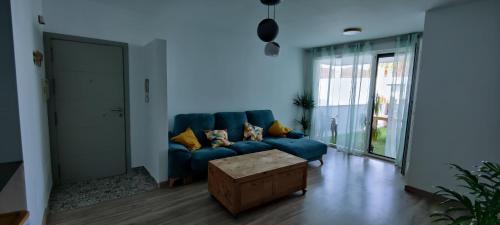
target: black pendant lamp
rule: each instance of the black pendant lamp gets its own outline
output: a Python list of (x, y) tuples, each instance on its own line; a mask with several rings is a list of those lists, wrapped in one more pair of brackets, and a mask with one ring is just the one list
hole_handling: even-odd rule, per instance
[[(277, 36), (279, 32), (279, 27), (275, 19), (275, 6), (281, 2), (281, 0), (260, 0), (262, 4), (267, 5), (268, 9), (268, 14), (267, 18), (261, 21), (258, 26), (257, 31), (258, 36), (262, 41), (267, 42), (265, 49), (265, 54), (268, 56), (277, 56), (279, 53), (279, 44), (274, 41)], [(270, 18), (269, 11), (271, 6), (273, 6), (273, 18)]]
[(270, 18), (266, 18), (260, 22), (258, 26), (257, 33), (260, 39), (265, 42), (269, 42), (274, 40), (277, 36), (279, 32), (279, 27), (275, 20)]

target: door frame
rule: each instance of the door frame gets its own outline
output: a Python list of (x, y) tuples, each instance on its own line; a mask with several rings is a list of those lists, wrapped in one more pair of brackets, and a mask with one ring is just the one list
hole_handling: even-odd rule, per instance
[(367, 148), (367, 152), (369, 155), (384, 159), (391, 161), (394, 161), (394, 158), (388, 157), (384, 155), (381, 155), (373, 153), (373, 149), (371, 148), (372, 138), (372, 134), (373, 118), (375, 103), (376, 87), (378, 71), (378, 66), (380, 58), (387, 57), (395, 57), (395, 52), (393, 51), (386, 51), (384, 52), (376, 53), (374, 58), (374, 65), (372, 79), (373, 80), (372, 84), (370, 88), (370, 102), (369, 123), (369, 134)]
[(55, 90), (54, 85), (54, 77), (52, 71), (53, 51), (52, 40), (58, 40), (71, 41), (76, 42), (112, 46), (119, 47), (122, 49), (123, 59), (124, 102), (125, 136), (125, 152), (126, 160), (125, 171), (129, 174), (131, 167), (130, 134), (130, 116), (129, 93), (129, 67), (128, 44), (126, 43), (97, 39), (63, 34), (44, 32), (43, 35), (45, 58), (45, 82), (47, 96), (49, 131), (51, 157), (52, 171), (52, 178), (55, 184), (60, 184), (60, 171), (59, 154), (56, 143), (57, 143), (57, 132), (55, 115), (56, 105), (55, 101), (51, 98), (54, 94)]
[[(405, 132), (404, 145), (402, 160), (402, 164), (400, 169), (400, 173), (404, 176), (406, 172), (406, 168), (408, 163), (409, 142), (411, 138), (412, 122), (413, 111), (414, 109), (415, 91), (418, 73), (418, 66), (420, 61), (421, 53), (420, 47), (421, 47), (422, 34), (420, 34), (416, 43), (414, 47), (414, 55), (412, 72), (410, 92), (408, 110), (408, 115), (406, 123), (407, 124)], [(368, 143), (366, 151), (366, 155), (379, 159), (394, 162), (395, 159), (381, 155), (374, 154), (370, 152), (371, 134), (371, 128), (373, 121), (374, 106), (375, 102), (376, 82), (376, 78), (378, 70), (378, 63), (380, 56), (387, 56), (392, 54), (395, 55), (396, 49), (385, 49), (387, 50), (374, 51), (373, 63), (377, 66), (372, 67), (372, 80), (375, 80), (371, 84), (370, 90), (369, 115), (369, 120), (370, 130), (369, 135), (367, 138)]]
[(404, 143), (404, 149), (402, 157), (402, 163), (400, 171), (403, 176), (407, 173), (406, 172), (408, 161), (409, 142), (411, 137), (414, 106), (416, 87), (417, 78), (419, 71), (419, 66), (421, 55), (421, 48), (422, 34), (420, 34), (415, 44), (414, 49), (414, 55), (412, 73), (409, 102), (407, 119), (407, 123), (405, 136)]

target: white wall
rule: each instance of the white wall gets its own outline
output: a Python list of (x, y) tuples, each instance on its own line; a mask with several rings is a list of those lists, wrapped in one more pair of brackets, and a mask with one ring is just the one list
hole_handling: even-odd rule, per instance
[(26, 195), (27, 207), (30, 213), (29, 224), (38, 225), (42, 223), (45, 207), (46, 209), (52, 183), (51, 174), (51, 167), (49, 147), (47, 112), (46, 102), (42, 93), (42, 81), (44, 77), (44, 68), (35, 66), (32, 57), (32, 52), (37, 49), (43, 52), (43, 48), (41, 26), (37, 24), (36, 16), (42, 13), (42, 0), (12, 0), (11, 3), (13, 26), (14, 46), (18, 96), (20, 124), (21, 138), (24, 166)]
[(170, 124), (173, 125), (173, 116), (182, 113), (204, 112), (211, 113), (225, 111), (239, 111), (259, 109), (273, 109), (276, 118), (289, 126), (295, 127), (297, 125), (294, 121), (297, 115), (297, 111), (291, 100), (303, 89), (302, 51), (297, 48), (292, 48), (283, 43), (280, 56), (275, 58), (264, 56), (263, 49), (264, 44), (257, 38), (255, 33), (241, 34), (213, 33), (198, 33), (191, 31), (178, 32), (181, 35), (169, 36), (168, 59), (168, 94)]
[[(147, 67), (142, 67), (146, 52), (139, 48), (157, 37), (166, 40), (168, 44), (166, 59), (167, 69), (168, 115), (170, 128), (175, 114), (184, 113), (231, 111), (238, 111), (268, 108), (274, 110), (277, 118), (290, 126), (297, 126), (294, 120), (297, 115), (297, 110), (292, 104), (293, 97), (303, 89), (302, 53), (301, 49), (289, 47), (286, 43), (281, 43), (282, 53), (278, 58), (270, 58), (263, 55), (264, 43), (258, 40), (254, 26), (245, 33), (218, 30), (203, 26), (203, 17), (198, 18), (193, 13), (188, 21), (175, 19), (185, 17), (186, 10), (180, 10), (165, 3), (158, 3), (153, 11), (134, 11), (95, 1), (55, 0), (44, 0), (44, 12), (46, 20), (45, 31), (94, 38), (125, 42), (130, 44), (130, 74), (132, 153), (132, 166), (146, 165), (148, 152), (139, 146), (147, 146), (147, 135), (135, 131), (145, 131), (142, 118), (146, 112), (143, 106), (143, 83), (144, 75), (139, 71), (146, 71)], [(164, 142), (160, 145), (166, 146), (167, 136), (161, 137)], [(166, 174), (166, 168), (160, 168), (160, 174)], [(166, 176), (160, 175), (161, 182)], [(162, 160), (167, 157), (164, 151), (165, 156), (160, 156)], [(138, 97), (131, 97), (135, 93)]]
[(203, 26), (203, 18), (197, 18), (195, 14), (191, 15), (189, 20), (183, 21), (186, 11), (173, 8), (166, 4), (158, 4), (154, 12), (132, 11), (90, 1), (78, 1), (46, 0), (44, 6), (47, 24), (46, 31), (120, 41), (141, 45), (155, 38), (165, 39), (169, 45), (167, 52), (168, 66), (168, 95), (169, 103), (168, 112), (170, 120), (178, 113), (233, 111), (270, 108), (275, 111), (277, 118), (292, 126), (297, 113), (291, 99), (302, 89), (303, 82), (301, 50), (282, 43), (282, 53), (277, 59), (263, 56), (264, 43), (258, 40), (254, 26), (245, 33), (233, 33), (229, 30), (223, 31)]
[[(145, 47), (146, 71), (145, 78), (149, 79), (149, 101), (146, 105), (147, 120), (145, 129), (148, 139), (150, 152), (146, 161), (145, 164), (149, 171), (153, 171), (152, 174), (155, 179), (160, 182), (167, 179), (168, 161), (168, 148), (166, 144), (166, 137), (168, 136), (167, 115), (167, 87), (166, 44), (165, 40), (156, 39), (149, 43)], [(142, 96), (144, 101), (144, 93)]]
[(409, 185), (429, 191), (436, 191), (432, 186), (439, 185), (452, 186), (456, 184), (452, 177), (453, 171), (449, 170), (446, 163), (456, 163), (470, 170), (484, 160), (500, 163), (499, 139), (500, 131), (500, 8), (500, 2), (496, 0), (476, 1), (451, 7), (432, 10), (428, 12), (426, 16), (423, 47), (422, 66), (417, 86), (416, 103), (412, 136), (412, 148), (407, 179)]
[[(134, 76), (130, 76), (130, 82), (138, 85), (131, 86), (131, 105), (135, 105), (131, 110), (131, 133), (134, 138), (132, 140), (132, 149), (137, 150), (132, 152), (133, 166), (144, 166), (158, 183), (167, 179), (168, 158), (166, 140), (168, 134), (167, 117), (167, 98), (166, 87), (167, 83), (166, 68), (166, 40), (156, 39), (144, 46), (131, 46), (130, 51), (131, 55), (130, 59), (134, 62), (131, 66), (133, 71)], [(149, 102), (145, 102), (145, 89), (144, 85), (145, 79), (149, 79)]]

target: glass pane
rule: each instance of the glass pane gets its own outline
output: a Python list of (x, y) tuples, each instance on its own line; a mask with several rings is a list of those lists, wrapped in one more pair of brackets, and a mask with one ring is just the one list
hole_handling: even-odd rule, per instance
[(393, 86), (397, 85), (393, 76), (394, 56), (389, 56), (387, 57), (380, 57), (378, 61), (376, 79), (375, 96), (372, 122), (371, 141), (371, 151), (375, 154), (393, 158), (394, 156), (388, 154), (385, 150), (387, 132), (387, 128), (389, 111), (389, 107), (391, 99), (391, 91)]

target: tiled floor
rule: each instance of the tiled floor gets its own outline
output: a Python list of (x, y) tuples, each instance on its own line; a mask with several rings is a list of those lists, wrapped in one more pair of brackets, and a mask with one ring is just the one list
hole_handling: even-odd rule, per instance
[(105, 201), (130, 196), (132, 195), (149, 191), (156, 189), (157, 185), (155, 181), (143, 167), (133, 169), (127, 174), (79, 182), (57, 186), (52, 191), (49, 203), (49, 207), (51, 213), (74, 209), (92, 205)]

